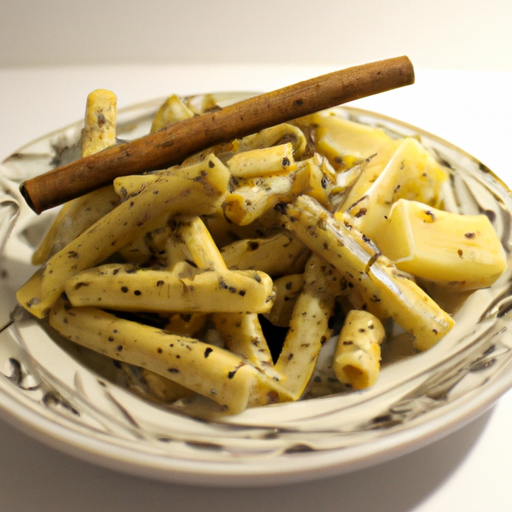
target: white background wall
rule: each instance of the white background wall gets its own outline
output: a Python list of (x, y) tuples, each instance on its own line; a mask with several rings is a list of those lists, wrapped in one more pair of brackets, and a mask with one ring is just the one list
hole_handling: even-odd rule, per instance
[(216, 62), (330, 64), (351, 65), (399, 55), (407, 54), (418, 68), (493, 70), (512, 71), (512, 0), (504, 0), (270, 0), (247, 1), (243, 0), (90, 0), (86, 1), (60, 0), (0, 0), (0, 67), (39, 65), (137, 62), (142, 63)]

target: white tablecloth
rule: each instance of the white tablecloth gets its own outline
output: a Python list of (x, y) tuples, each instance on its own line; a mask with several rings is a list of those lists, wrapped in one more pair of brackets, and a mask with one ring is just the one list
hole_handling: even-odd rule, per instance
[[(221, 489), (185, 486), (146, 480), (101, 468), (66, 455), (35, 440), (0, 419), (0, 511), (124, 511), (218, 511), (226, 512), (275, 510), (287, 511), (406, 511), (426, 512), (451, 510), (478, 511), (485, 510), (512, 511), (512, 392), (509, 392), (490, 410), (468, 425), (431, 445), (386, 463), (353, 473), (308, 483), (253, 489)], [(107, 67), (17, 68), (0, 70), (0, 126), (0, 158), (4, 157), (34, 138), (81, 118), (87, 93), (98, 87), (113, 89), (117, 94), (119, 107), (175, 92), (181, 94), (226, 90), (270, 90), (344, 66), (232, 66), (228, 65), (158, 66), (141, 66)], [(512, 74), (418, 70), (414, 86), (358, 101), (354, 105), (383, 113), (421, 127), (446, 139), (479, 158), (508, 184), (512, 184), (510, 149), (512, 106)]]

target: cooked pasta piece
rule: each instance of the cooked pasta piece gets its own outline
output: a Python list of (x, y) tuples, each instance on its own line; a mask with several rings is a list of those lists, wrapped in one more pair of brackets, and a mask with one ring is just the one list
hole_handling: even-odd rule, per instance
[(113, 263), (87, 269), (77, 273), (66, 281), (64, 290), (71, 303), (75, 306), (92, 306), (124, 311), (138, 311), (168, 313), (180, 312), (184, 313), (241, 312), (264, 313), (271, 309), (273, 301), (273, 284), (270, 276), (258, 271), (218, 271), (211, 269), (198, 269), (186, 263), (169, 271), (157, 269), (138, 268), (130, 264), (117, 264)]
[(194, 117), (195, 113), (176, 95), (171, 95), (161, 106), (155, 115), (151, 126), (150, 133), (153, 133), (169, 125), (189, 118)]
[(106, 186), (65, 203), (58, 213), (45, 236), (34, 253), (32, 260), (33, 265), (40, 265), (44, 263), (52, 256), (68, 245), (72, 241), (88, 229), (101, 218), (116, 207), (119, 203), (119, 198), (111, 185)]
[(82, 144), (82, 156), (87, 156), (96, 153), (116, 144), (117, 99), (115, 94), (111, 91), (103, 89), (97, 89), (89, 94), (87, 100), (85, 117), (81, 140)]
[[(275, 371), (272, 357), (259, 321), (258, 314), (245, 311), (240, 313), (221, 312), (213, 314), (212, 318), (217, 330), (224, 341), (228, 349), (271, 377), (278, 382), (283, 378)], [(202, 220), (198, 217), (194, 217), (186, 222), (182, 220), (179, 225), (178, 234), (187, 246), (196, 265), (201, 269), (213, 269), (232, 276), (236, 273), (229, 272), (223, 258)], [(219, 296), (214, 298), (220, 301), (224, 298)], [(216, 311), (213, 307), (210, 311)]]
[(291, 394), (294, 400), (299, 399), (307, 385), (315, 367), (317, 357), (322, 345), (330, 336), (329, 320), (333, 313), (335, 298), (340, 290), (340, 276), (335, 269), (318, 255), (312, 254), (306, 266), (304, 276), (304, 288), (297, 299), (283, 347), (275, 366), (276, 370), (285, 377), (283, 385)]
[(304, 286), (304, 273), (287, 275), (283, 276), (274, 280), (275, 296), (274, 302), (271, 311), (263, 315), (274, 325), (280, 327), (289, 327), (295, 304)]
[(52, 308), (49, 315), (49, 324), (65, 337), (78, 344), (117, 360), (136, 365), (166, 377), (183, 386), (216, 402), (227, 412), (235, 414), (245, 410), (249, 404), (261, 405), (287, 399), (287, 392), (281, 390), (277, 382), (267, 377), (251, 365), (246, 363), (238, 356), (224, 349), (193, 339), (170, 334), (160, 329), (129, 320), (119, 318), (98, 308), (72, 308), (60, 298)]
[(177, 234), (187, 247), (192, 259), (199, 269), (212, 269), (226, 271), (228, 268), (211, 235), (200, 217), (195, 216), (190, 218), (181, 218), (177, 219), (178, 226), (177, 229)]
[(245, 239), (237, 241), (221, 249), (222, 256), (228, 268), (242, 270), (258, 269), (272, 276), (281, 276), (288, 273), (301, 272), (309, 256), (309, 251), (303, 243), (288, 233), (281, 232), (265, 238)]
[(237, 151), (246, 151), (273, 146), (281, 144), (291, 143), (293, 150), (293, 154), (296, 159), (302, 157), (307, 148), (307, 141), (305, 135), (302, 130), (298, 127), (288, 123), (283, 123), (278, 125), (264, 129), (254, 134), (249, 135), (236, 141), (236, 145)]
[(338, 379), (342, 383), (351, 385), (355, 389), (364, 389), (370, 387), (376, 382), (380, 369), (381, 350), (380, 345), (385, 337), (385, 331), (381, 321), (369, 312), (358, 310), (351, 310), (346, 317), (336, 345), (333, 361), (333, 368)]
[(273, 360), (257, 314), (252, 313), (217, 313), (212, 316), (216, 328), (225, 342), (228, 349), (239, 356), (244, 360), (263, 372), (278, 382), (282, 381), (283, 377), (279, 372), (275, 370)]
[(285, 173), (293, 171), (296, 167), (291, 143), (287, 143), (276, 146), (273, 146), (237, 153), (225, 163), (234, 177), (247, 178), (279, 173)]

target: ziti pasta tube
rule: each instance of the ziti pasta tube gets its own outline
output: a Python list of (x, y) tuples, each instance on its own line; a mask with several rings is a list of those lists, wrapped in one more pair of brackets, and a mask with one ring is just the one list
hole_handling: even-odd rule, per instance
[(367, 311), (357, 310), (351, 310), (346, 317), (338, 339), (333, 361), (333, 368), (338, 379), (342, 383), (351, 385), (355, 389), (362, 389), (372, 386), (376, 381), (379, 373), (381, 353), (380, 346), (385, 337), (385, 330), (380, 320)]
[(117, 317), (98, 308), (72, 308), (60, 298), (50, 311), (49, 318), (50, 325), (65, 337), (78, 344), (117, 360), (136, 365), (166, 377), (181, 385), (215, 401), (230, 414), (236, 414), (246, 409), (249, 403), (264, 405), (286, 397), (286, 393), (280, 395), (277, 385), (239, 357), (224, 349), (190, 338), (170, 334), (157, 328)]
[(88, 269), (78, 273), (67, 280), (64, 290), (71, 303), (75, 306), (91, 306), (124, 311), (138, 311), (168, 313), (180, 312), (184, 313), (243, 312), (261, 313), (269, 311), (272, 307), (274, 291), (271, 278), (264, 273), (257, 271), (218, 271), (211, 269), (201, 269), (185, 264), (172, 271), (154, 269), (138, 268), (129, 264), (118, 264), (114, 263)]

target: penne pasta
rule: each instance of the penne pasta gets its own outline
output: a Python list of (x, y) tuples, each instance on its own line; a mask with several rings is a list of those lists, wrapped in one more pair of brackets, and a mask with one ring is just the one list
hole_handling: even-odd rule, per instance
[(157, 112), (154, 117), (150, 131), (151, 134), (169, 125), (189, 118), (194, 117), (195, 113), (176, 95), (171, 95), (162, 105)]
[[(237, 313), (213, 313), (212, 318), (216, 328), (229, 350), (238, 355), (258, 369), (271, 377), (277, 382), (282, 381), (282, 376), (275, 371), (271, 354), (261, 327), (257, 313), (246, 312)], [(222, 256), (210, 235), (206, 227), (199, 217), (195, 217), (187, 222), (181, 222), (178, 229), (180, 236), (187, 246), (196, 265), (201, 269), (213, 269), (225, 273), (234, 274), (229, 272)], [(215, 297), (216, 300), (222, 300), (222, 297)]]
[(221, 253), (227, 267), (233, 269), (244, 270), (259, 269), (272, 276), (281, 276), (287, 273), (301, 272), (309, 256), (309, 251), (305, 245), (296, 238), (287, 233), (279, 233), (269, 237), (240, 240), (222, 248)]
[(280, 145), (246, 151), (237, 153), (225, 163), (234, 177), (249, 178), (279, 173), (287, 173), (293, 171), (296, 167), (291, 143), (288, 143)]
[(184, 387), (209, 398), (220, 405), (222, 409), (231, 414), (236, 414), (246, 409), (249, 403), (255, 403), (261, 405), (280, 399), (286, 398), (286, 392), (280, 393), (276, 383), (264, 376), (252, 366), (246, 363), (238, 356), (226, 350), (194, 339), (173, 335), (156, 328), (128, 320), (118, 318), (111, 314), (96, 308), (72, 308), (60, 298), (52, 308), (49, 317), (50, 325), (65, 337), (78, 344), (120, 361), (136, 365), (166, 377)]
[(275, 297), (272, 309), (264, 315), (273, 325), (280, 327), (289, 327), (295, 304), (304, 286), (304, 273), (283, 276), (274, 280)]
[(181, 238), (187, 247), (192, 259), (197, 266), (202, 269), (213, 269), (226, 271), (227, 267), (222, 256), (217, 247), (211, 235), (200, 217), (196, 216), (189, 219), (184, 218), (178, 219), (177, 236)]
[(322, 345), (330, 336), (329, 321), (334, 309), (335, 297), (339, 293), (341, 284), (338, 272), (329, 264), (319, 256), (314, 253), (309, 259), (305, 269), (304, 278), (304, 287), (296, 302), (291, 319), (289, 328), (280, 354), (275, 366), (276, 370), (284, 376), (285, 380), (283, 385), (291, 394), (294, 400), (299, 399), (307, 385), (314, 370), (316, 361)]
[(82, 144), (82, 156), (87, 156), (96, 153), (116, 144), (117, 99), (115, 94), (108, 90), (102, 89), (97, 89), (89, 94), (87, 100), (85, 117), (81, 140)]
[(385, 337), (385, 331), (381, 321), (369, 312), (358, 310), (350, 310), (346, 317), (337, 342), (333, 360), (333, 369), (340, 383), (348, 384), (355, 389), (365, 389), (375, 384), (379, 373), (381, 354), (380, 345)]
[(281, 382), (284, 378), (279, 372), (275, 370), (273, 360), (258, 318), (258, 314), (236, 313), (217, 313), (213, 315), (213, 320), (216, 328), (225, 342), (228, 349), (238, 355), (251, 364), (256, 368), (272, 378), (277, 382)]
[(109, 185), (68, 202), (60, 210), (43, 239), (34, 253), (32, 260), (33, 265), (39, 265), (44, 263), (52, 256), (68, 245), (72, 241), (88, 229), (96, 222), (116, 207), (119, 203), (119, 199), (112, 186)]
[(210, 269), (198, 269), (186, 264), (175, 268), (171, 271), (137, 268), (132, 265), (106, 264), (79, 272), (68, 279), (65, 284), (64, 290), (72, 305), (77, 306), (103, 307), (109, 309), (125, 311), (137, 311), (166, 313), (183, 312), (203, 313), (216, 312), (242, 312), (261, 313), (270, 311), (273, 301), (273, 285), (270, 277), (260, 271), (218, 271)]

